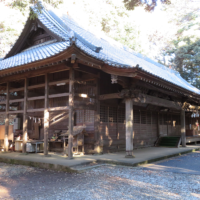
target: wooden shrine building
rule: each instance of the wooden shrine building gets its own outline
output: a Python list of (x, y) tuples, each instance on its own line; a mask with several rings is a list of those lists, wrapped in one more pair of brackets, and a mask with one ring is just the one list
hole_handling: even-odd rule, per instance
[(133, 149), (142, 147), (153, 146), (160, 136), (182, 136), (182, 146), (186, 145), (185, 129), (190, 129), (194, 124), (191, 120), (191, 114), (198, 111), (200, 91), (188, 83), (176, 72), (122, 45), (111, 39), (100, 38), (85, 30), (76, 22), (67, 15), (57, 15), (51, 9), (47, 9), (41, 4), (43, 12), (39, 13), (36, 6), (31, 8), (33, 12), (38, 13), (38, 18), (34, 20), (28, 19), (20, 36), (8, 54), (0, 62), (0, 112), (4, 135), (4, 149), (8, 152), (9, 144), (9, 120), (15, 118), (20, 119), (18, 130), (23, 136), (23, 146), (22, 151), (26, 153), (26, 144), (29, 139), (36, 139), (44, 142), (44, 154), (48, 155), (48, 144), (54, 135), (58, 131), (67, 136), (67, 154), (71, 158), (73, 153), (75, 130), (83, 130), (80, 126), (84, 127), (83, 151), (87, 153), (94, 153), (120, 151), (126, 151), (127, 158), (133, 156)]

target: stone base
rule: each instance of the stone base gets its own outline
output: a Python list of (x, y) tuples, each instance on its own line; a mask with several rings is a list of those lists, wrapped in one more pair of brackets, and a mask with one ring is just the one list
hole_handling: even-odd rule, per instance
[(96, 154), (102, 154), (103, 152), (103, 146), (100, 146), (98, 143), (96, 146), (95, 144), (94, 151)]
[(51, 155), (47, 154), (48, 155), (44, 155), (44, 157), (51, 157)]
[(2, 153), (12, 153), (9, 151), (0, 151)]
[(72, 157), (73, 158), (66, 157), (67, 160), (72, 160), (74, 158)]
[(28, 155), (28, 153), (21, 153), (21, 155)]
[(125, 158), (135, 158), (135, 156), (133, 155), (126, 155)]
[(133, 156), (133, 151), (132, 150), (130, 151), (126, 151), (126, 155), (125, 158), (135, 158), (134, 154)]

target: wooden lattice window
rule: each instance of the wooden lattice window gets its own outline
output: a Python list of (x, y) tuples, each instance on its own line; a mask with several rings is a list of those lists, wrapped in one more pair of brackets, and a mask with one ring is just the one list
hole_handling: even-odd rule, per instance
[(159, 124), (162, 125), (163, 125), (163, 114), (159, 114)]
[(125, 123), (125, 108), (118, 108), (118, 123)]
[(100, 108), (100, 122), (108, 122), (108, 106), (105, 106), (101, 105)]
[(0, 103), (2, 101), (6, 101), (6, 96), (4, 95), (0, 95)]
[(191, 121), (189, 117), (186, 117), (186, 122), (185, 120), (186, 125), (192, 124), (189, 122)]
[(84, 116), (85, 122), (94, 122), (94, 111), (92, 110), (85, 110), (85, 118)]
[(168, 125), (168, 118), (167, 114), (163, 114), (164, 124), (164, 125)]
[(134, 110), (133, 114), (134, 112), (133, 116), (134, 115), (133, 117), (134, 121), (134, 123), (138, 123), (139, 125), (140, 121), (140, 111), (138, 110)]
[(156, 113), (152, 113), (152, 124), (157, 124), (157, 120), (158, 114)]
[(84, 121), (84, 110), (76, 110), (76, 122), (79, 123), (83, 123)]
[(109, 122), (117, 122), (117, 107), (109, 107)]
[(147, 111), (141, 111), (141, 124), (146, 124), (147, 123), (146, 120), (147, 122), (146, 118), (147, 119), (146, 115), (147, 117), (146, 112)]
[(151, 112), (147, 112), (147, 117), (146, 122), (147, 124), (151, 124)]
[(170, 113), (168, 116), (168, 125), (172, 125), (172, 117)]
[(181, 125), (180, 116), (181, 115), (177, 115), (177, 125)]

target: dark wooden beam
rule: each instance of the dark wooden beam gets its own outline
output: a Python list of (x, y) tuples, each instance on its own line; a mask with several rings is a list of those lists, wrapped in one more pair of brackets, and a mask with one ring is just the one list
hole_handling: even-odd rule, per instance
[(65, 111), (69, 110), (69, 106), (63, 106), (61, 107), (55, 107), (47, 109), (51, 112), (54, 111)]
[(28, 101), (32, 101), (37, 100), (45, 99), (45, 96), (39, 96), (35, 97), (31, 97), (27, 98)]
[(103, 64), (101, 70), (109, 74), (117, 75), (118, 76), (122, 76), (135, 78), (137, 75), (137, 69), (133, 67), (131, 68), (121, 68), (121, 67), (119, 68), (107, 65), (108, 64), (104, 64), (104, 66)]
[(182, 105), (180, 104), (182, 103), (167, 100), (163, 99), (148, 95), (144, 94), (139, 94), (138, 97), (132, 99), (133, 102), (140, 103), (150, 104), (162, 107), (170, 108), (178, 110), (180, 110)]
[(20, 87), (22, 88), (13, 88), (8, 91), (10, 92), (15, 92), (20, 91), (24, 91), (24, 87)]
[(30, 86), (28, 86), (28, 89), (33, 89), (38, 88), (45, 87), (45, 86), (44, 82), (43, 84), (39, 84)]
[[(181, 103), (176, 102), (167, 100), (152, 96), (144, 94), (138, 94), (138, 97), (136, 98), (132, 98), (132, 101), (135, 103), (142, 103), (154, 105), (164, 107), (180, 110), (181, 108)], [(120, 98), (120, 93), (111, 93), (113, 94), (108, 94), (100, 95), (99, 100), (104, 100), (111, 99), (122, 98), (121, 96)]]
[(28, 109), (27, 112), (43, 112), (44, 110), (44, 108), (39, 108), (35, 109)]
[(8, 81), (20, 80), (26, 78), (33, 77), (41, 75), (45, 75), (45, 73), (52, 73), (62, 71), (69, 70), (69, 66), (68, 68), (65, 63), (61, 63), (63, 64), (53, 65), (49, 67), (46, 67), (35, 70), (27, 71), (23, 73), (8, 76), (2, 77), (0, 79), (0, 83), (4, 83)]
[(9, 100), (9, 103), (22, 102), (24, 102), (24, 99), (12, 99), (14, 100)]
[[(99, 78), (99, 73), (98, 72), (100, 71), (91, 67), (86, 66), (81, 64), (78, 64), (78, 69), (76, 66), (75, 70), (81, 72), (85, 73), (89, 75), (92, 75), (93, 78)], [(84, 76), (86, 77), (82, 77), (86, 79), (88, 77)]]
[(175, 97), (179, 97), (180, 99), (180, 95), (179, 95), (176, 93), (169, 90), (165, 90), (157, 86), (153, 85), (149, 83), (147, 83), (143, 81), (138, 80), (137, 85), (142, 87), (147, 88), (151, 90), (157, 91), (164, 94)]
[(60, 94), (56, 94), (48, 95), (50, 99), (51, 98), (64, 97), (69, 96), (69, 93), (58, 93)]
[(57, 81), (49, 82), (49, 86), (55, 85), (63, 83), (67, 84), (68, 82), (69, 84), (69, 79), (64, 79), (66, 80), (61, 80)]
[(7, 113), (12, 114), (24, 113), (24, 110), (16, 110), (14, 111), (10, 111)]
[(112, 94), (107, 94), (99, 95), (99, 100), (105, 100), (110, 99), (114, 99), (119, 98), (120, 99), (123, 97), (120, 97), (120, 93), (110, 93)]

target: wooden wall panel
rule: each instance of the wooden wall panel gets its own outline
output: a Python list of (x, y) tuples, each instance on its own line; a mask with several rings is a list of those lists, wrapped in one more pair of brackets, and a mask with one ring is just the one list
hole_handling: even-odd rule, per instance
[[(114, 107), (112, 105), (112, 110), (110, 109), (111, 107), (103, 105), (100, 110), (100, 137), (103, 142), (104, 146), (103, 148), (105, 152), (108, 151), (114, 151), (114, 149), (117, 151), (121, 150), (125, 150), (125, 109), (115, 107), (118, 111), (116, 120), (113, 116), (111, 120), (111, 116), (110, 111), (115, 112), (113, 111)], [(155, 142), (157, 139), (157, 113), (153, 113), (144, 111), (134, 110), (134, 133), (133, 131), (134, 138), (133, 140), (134, 148), (137, 148), (149, 146), (153, 146)], [(115, 123), (109, 121), (118, 121)]]

